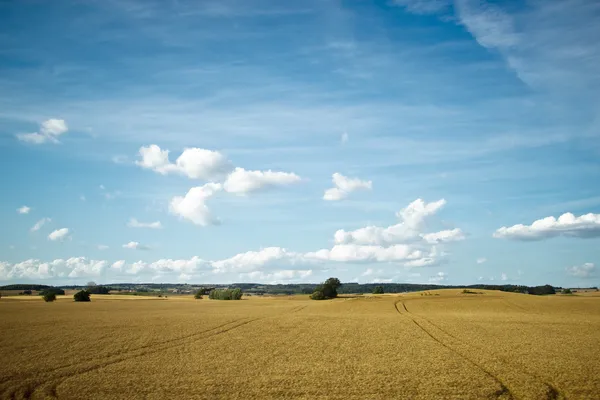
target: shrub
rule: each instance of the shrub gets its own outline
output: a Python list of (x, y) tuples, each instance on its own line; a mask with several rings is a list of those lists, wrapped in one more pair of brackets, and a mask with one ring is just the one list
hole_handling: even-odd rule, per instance
[(241, 300), (243, 293), (239, 287), (234, 289), (214, 289), (210, 291), (209, 295), (209, 299), (220, 300)]
[(311, 296), (311, 299), (316, 300), (323, 300), (327, 299), (336, 298), (338, 294), (337, 289), (342, 286), (342, 285), (338, 278), (332, 278), (334, 277), (328, 279), (322, 284), (317, 287)]
[(376, 286), (372, 291), (373, 294), (384, 294), (384, 290), (383, 286)]
[(321, 290), (316, 290), (311, 294), (310, 298), (313, 300), (323, 300), (327, 299), (324, 294)]
[(52, 302), (56, 300), (56, 295), (54, 292), (50, 291), (45, 291), (45, 292), (42, 296), (45, 302)]
[(572, 294), (572, 291), (568, 288), (566, 288), (562, 290), (562, 294)]
[(39, 294), (39, 295), (43, 296), (47, 293), (53, 293), (56, 295), (65, 295), (65, 291), (63, 289), (51, 287), (52, 288), (47, 288), (42, 290)]
[(86, 290), (82, 290), (74, 294), (74, 301), (79, 302), (87, 302), (91, 301), (90, 297), (90, 293)]
[(25, 290), (22, 292), (18, 294), (25, 295), (32, 295), (32, 291), (30, 290)]
[(197, 299), (202, 299), (202, 294), (203, 296), (204, 292), (201, 288), (201, 290), (199, 290), (194, 294), (194, 298)]

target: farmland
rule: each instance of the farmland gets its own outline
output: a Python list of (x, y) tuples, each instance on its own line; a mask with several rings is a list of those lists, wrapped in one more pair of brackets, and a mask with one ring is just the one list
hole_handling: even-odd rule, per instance
[(400, 398), (413, 399), (444, 398), (585, 399), (600, 398), (600, 297), (594, 292), (571, 296), (535, 296), (484, 290), (469, 295), (454, 288), (423, 293), (374, 296), (348, 296), (329, 301), (310, 301), (307, 296), (251, 297), (238, 302), (195, 300), (190, 296), (158, 298), (95, 294), (90, 303), (75, 303), (70, 296), (59, 296), (55, 303), (45, 303), (35, 296), (4, 297), (0, 301), (1, 337), (0, 398), (116, 399), (129, 398), (261, 399), (265, 398), (380, 399)]

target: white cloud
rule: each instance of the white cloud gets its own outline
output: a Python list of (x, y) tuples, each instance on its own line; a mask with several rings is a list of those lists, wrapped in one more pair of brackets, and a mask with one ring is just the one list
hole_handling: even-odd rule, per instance
[(372, 190), (372, 181), (367, 181), (356, 178), (349, 178), (337, 172), (332, 175), (334, 187), (326, 190), (322, 199), (329, 201), (338, 201), (347, 198), (350, 193), (359, 190)]
[(141, 147), (139, 151), (141, 159), (135, 163), (144, 168), (152, 170), (163, 175), (175, 172), (180, 173), (192, 179), (201, 179), (208, 180), (218, 178), (223, 176), (231, 169), (231, 165), (224, 155), (217, 151), (198, 148), (186, 148), (178, 158), (174, 164), (169, 161), (169, 150), (163, 150), (157, 145), (153, 144), (149, 146)]
[(199, 148), (186, 148), (176, 161), (177, 169), (182, 173), (192, 179), (202, 179), (206, 180), (218, 178), (224, 175), (231, 169), (231, 165), (224, 155), (217, 151), (213, 151)]
[(488, 261), (487, 260), (485, 257), (479, 257), (481, 258), (477, 258), (476, 263), (478, 264), (482, 264)]
[(51, 219), (49, 218), (42, 218), (34, 224), (30, 230), (32, 232), (34, 232), (40, 230), (44, 224), (51, 221)]
[(502, 274), (501, 272), (501, 280), (504, 281), (508, 280), (508, 276), (507, 274), (503, 272)]
[(112, 264), (110, 268), (114, 270), (121, 271), (125, 265), (125, 261), (123, 260), (118, 260)]
[(152, 144), (149, 146), (139, 148), (139, 155), (143, 158), (135, 163), (143, 168), (150, 169), (163, 175), (177, 170), (176, 166), (170, 163), (169, 158), (169, 150), (162, 150), (158, 145)]
[(19, 279), (33, 279), (31, 280), (58, 278), (69, 278), (96, 277), (101, 275), (106, 267), (107, 262), (99, 260), (89, 260), (84, 257), (73, 257), (66, 260), (62, 259), (58, 259), (48, 262), (43, 262), (37, 259), (31, 259), (18, 263), (12, 264), (4, 262), (0, 262), (0, 281), (4, 280)]
[(557, 218), (551, 216), (535, 221), (530, 225), (517, 224), (510, 227), (501, 227), (492, 235), (496, 238), (502, 238), (526, 241), (541, 240), (554, 237), (561, 236), (584, 238), (600, 237), (600, 214), (596, 214), (590, 213), (576, 217), (571, 213), (566, 213)]
[(273, 187), (289, 185), (300, 182), (301, 178), (294, 173), (271, 171), (272, 170), (262, 171), (252, 171), (243, 169), (238, 167), (228, 175), (226, 180), (223, 185), (225, 191), (239, 195), (244, 195), (256, 191)]
[(585, 263), (583, 264), (584, 265), (567, 267), (566, 270), (568, 274), (576, 277), (583, 278), (588, 278), (593, 276), (595, 271), (595, 265), (592, 263)]
[(310, 261), (305, 259), (301, 253), (290, 252), (284, 248), (276, 247), (268, 247), (257, 251), (250, 251), (238, 254), (230, 258), (213, 262), (212, 265), (214, 272), (219, 273), (234, 271), (240, 272), (253, 271), (260, 269), (267, 265), (275, 263), (279, 265), (284, 263), (289, 265), (300, 264), (305, 264)]
[(407, 244), (397, 244), (386, 247), (374, 245), (338, 244), (329, 249), (324, 249), (313, 252), (306, 253), (303, 257), (308, 260), (346, 262), (398, 262), (417, 259), (423, 256), (423, 253), (415, 247)]
[(128, 223), (127, 225), (128, 227), (139, 228), (162, 229), (162, 226), (160, 221), (158, 221), (145, 223), (141, 222), (134, 218), (131, 218)]
[(109, 249), (109, 246), (100, 244), (100, 245), (97, 246), (97, 249), (100, 250), (105, 250)]
[(435, 283), (439, 283), (447, 280), (448, 275), (446, 273), (442, 272), (438, 272), (437, 274), (429, 278), (429, 282)]
[(16, 135), (17, 139), (33, 144), (42, 144), (48, 142), (58, 143), (59, 142), (57, 138), (68, 131), (68, 127), (65, 121), (60, 119), (50, 119), (45, 121), (41, 124), (39, 132), (19, 134)]
[[(423, 229), (423, 221), (428, 217), (434, 214), (446, 204), (444, 198), (435, 202), (427, 203), (421, 199), (417, 199), (411, 203), (404, 209), (397, 213), (400, 223), (385, 228), (374, 226), (369, 226), (352, 231), (338, 230), (335, 234), (334, 239), (336, 244), (351, 243), (364, 244), (368, 245), (377, 244), (381, 245), (399, 243), (410, 241), (421, 240), (423, 236), (420, 231)], [(435, 235), (429, 237), (432, 241), (435, 237)]]
[(278, 270), (272, 272), (254, 271), (247, 273), (240, 273), (240, 278), (246, 281), (263, 282), (274, 284), (280, 283), (299, 282), (303, 282), (313, 274), (313, 270)]
[(198, 275), (202, 271), (208, 271), (210, 263), (198, 257), (195, 256), (188, 260), (184, 259), (182, 260), (162, 259), (149, 263), (140, 261), (127, 265), (121, 261), (117, 261), (112, 268), (132, 275), (139, 274), (151, 274), (154, 276), (158, 275), (161, 276), (172, 273), (189, 275), (190, 277)]
[(509, 48), (515, 46), (519, 43), (519, 37), (515, 32), (514, 24), (512, 18), (499, 7), (493, 4), (478, 0), (457, 0), (456, 3), (458, 14), (461, 22), (479, 43), (481, 45), (487, 48)]
[(196, 225), (205, 226), (213, 224), (218, 224), (219, 220), (211, 215), (210, 211), (205, 203), (211, 197), (216, 193), (222, 190), (222, 185), (217, 183), (207, 183), (206, 185), (191, 188), (184, 197), (178, 196), (172, 198), (169, 208), (170, 212), (182, 218), (190, 220)]
[(460, 241), (465, 239), (465, 234), (458, 228), (450, 230), (445, 230), (433, 233), (429, 233), (427, 234), (421, 235), (425, 241), (432, 244), (450, 242)]
[(31, 208), (25, 205), (17, 209), (17, 213), (22, 214), (28, 214), (30, 212)]
[(143, 245), (138, 242), (132, 241), (131, 241), (128, 243), (123, 245), (122, 247), (127, 249), (140, 250), (147, 250), (150, 248), (147, 246)]
[(67, 228), (60, 228), (62, 229), (55, 230), (48, 235), (48, 239), (54, 241), (62, 240), (66, 238), (67, 237), (69, 233), (69, 229)]

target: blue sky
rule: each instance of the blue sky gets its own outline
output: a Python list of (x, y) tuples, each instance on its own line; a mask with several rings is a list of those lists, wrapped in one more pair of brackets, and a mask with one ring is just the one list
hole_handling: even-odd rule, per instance
[(425, 0), (404, 0), (376, 2), (319, 0), (291, 3), (272, 1), (108, 1), (5, 2), (0, 4), (0, 138), (3, 194), (0, 201), (0, 282), (80, 283), (85, 282), (318, 282), (335, 275), (343, 281), (375, 282), (500, 283), (582, 286), (599, 285), (600, 243), (600, 26), (600, 4), (592, 0), (505, 2)]

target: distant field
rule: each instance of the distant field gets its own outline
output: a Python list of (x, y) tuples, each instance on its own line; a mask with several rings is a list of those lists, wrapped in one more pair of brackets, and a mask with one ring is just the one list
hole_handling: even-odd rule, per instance
[(489, 291), (478, 294), (463, 294), (455, 289), (419, 294), (347, 297), (329, 301), (311, 301), (305, 296), (259, 298), (254, 296), (242, 301), (214, 301), (181, 296), (166, 299), (124, 295), (92, 296), (92, 303), (74, 303), (71, 296), (60, 296), (56, 303), (44, 303), (38, 296), (18, 296), (0, 299), (0, 355), (0, 398), (116, 399), (129, 398), (166, 399), (278, 399), (289, 398), (318, 399), (417, 399), (444, 398), (467, 399), (494, 398), (511, 399), (600, 399), (600, 296), (594, 293), (571, 296), (535, 296)]

